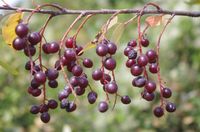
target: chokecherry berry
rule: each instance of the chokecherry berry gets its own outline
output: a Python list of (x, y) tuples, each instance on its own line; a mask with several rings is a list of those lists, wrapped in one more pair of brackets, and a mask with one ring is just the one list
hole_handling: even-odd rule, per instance
[(57, 108), (58, 104), (54, 99), (50, 99), (49, 101), (48, 99), (48, 107), (52, 109), (53, 109)]
[(97, 68), (94, 72), (93, 70), (92, 77), (94, 80), (99, 80), (103, 77), (103, 73), (102, 70), (98, 69)]
[(142, 76), (137, 76), (139, 77), (134, 78), (132, 82), (132, 85), (136, 87), (141, 87), (145, 86), (146, 80), (146, 78)]
[(104, 60), (104, 65), (107, 70), (114, 70), (116, 66), (116, 62), (115, 59), (111, 58), (108, 58)]
[(88, 68), (91, 68), (93, 65), (92, 59), (91, 61), (89, 58), (85, 58), (83, 61), (83, 65)]
[(144, 38), (141, 40), (141, 45), (145, 47), (147, 47), (149, 44), (149, 40)]
[(58, 75), (59, 77), (59, 72), (55, 69), (48, 69), (47, 68), (46, 75), (48, 79), (49, 80), (53, 80), (57, 79)]
[(137, 45), (137, 44), (136, 40), (131, 40), (130, 43), (129, 41), (127, 45), (132, 47), (136, 47)]
[(80, 76), (82, 74), (83, 70), (81, 66), (79, 65), (75, 65), (72, 69), (72, 74), (75, 76)]
[(137, 61), (137, 62), (139, 66), (143, 66), (147, 65), (148, 61), (148, 60), (147, 56), (143, 54), (143, 55), (138, 56)]
[(50, 120), (50, 116), (48, 112), (45, 112), (41, 114), (40, 117), (41, 121), (45, 123), (48, 123)]
[(21, 38), (25, 37), (28, 33), (29, 30), (27, 25), (22, 23), (20, 23), (16, 26), (15, 31), (15, 33)]
[(134, 76), (138, 76), (142, 74), (143, 70), (143, 68), (137, 64), (134, 64), (131, 68), (131, 74)]
[(135, 64), (136, 64), (136, 63), (135, 59), (128, 59), (126, 62), (126, 66), (129, 68)]
[(39, 32), (33, 32), (29, 34), (28, 37), (28, 41), (29, 41), (31, 45), (35, 45), (40, 42), (42, 37), (41, 36)]
[(98, 106), (98, 110), (103, 113), (104, 111), (105, 113), (108, 109), (108, 103), (104, 101), (101, 101)]
[(157, 73), (158, 71), (158, 65), (155, 63), (153, 63), (149, 65), (149, 71), (152, 73)]
[(34, 114), (38, 114), (40, 110), (40, 107), (36, 105), (33, 105), (30, 110), (31, 113)]
[(58, 87), (58, 83), (57, 80), (49, 80), (48, 83), (49, 87), (53, 88), (57, 88)]
[(166, 105), (165, 109), (167, 110), (165, 111), (172, 112), (176, 111), (176, 105), (174, 103), (168, 102)]
[(124, 104), (130, 104), (131, 102), (131, 100), (129, 96), (126, 95), (121, 97), (121, 102)]
[(156, 89), (156, 83), (152, 81), (147, 81), (145, 85), (145, 88), (148, 93), (151, 93), (155, 91)]
[(164, 115), (164, 111), (162, 107), (158, 107), (154, 108), (153, 112), (156, 117), (160, 117)]
[(17, 38), (14, 39), (13, 44), (13, 48), (17, 50), (21, 50), (25, 48), (26, 44), (26, 40), (22, 38), (17, 37)]
[(68, 48), (73, 48), (74, 42), (74, 40), (71, 36), (69, 39), (68, 37), (65, 43), (65, 46)]
[(93, 91), (92, 91), (88, 93), (87, 98), (88, 98), (88, 102), (91, 104), (95, 103), (97, 98), (97, 93)]
[(117, 82), (109, 82), (111, 83), (107, 83), (105, 86), (105, 89), (108, 93), (113, 94), (117, 92), (118, 91), (118, 87), (116, 83)]
[(116, 53), (117, 48), (116, 44), (115, 44), (112, 42), (108, 42), (107, 47), (108, 45), (108, 53), (112, 55)]
[(38, 83), (43, 84), (46, 82), (46, 77), (45, 73), (44, 73), (40, 71), (41, 72), (37, 72), (34, 76), (34, 78)]
[(98, 44), (96, 48), (96, 53), (100, 56), (105, 56), (108, 52), (108, 46), (104, 44)]
[(75, 61), (76, 59), (76, 52), (72, 49), (66, 49), (64, 53), (64, 55), (66, 58), (67, 59), (71, 61)]
[(172, 94), (171, 90), (168, 88), (163, 88), (162, 93), (163, 97), (168, 98), (170, 98)]

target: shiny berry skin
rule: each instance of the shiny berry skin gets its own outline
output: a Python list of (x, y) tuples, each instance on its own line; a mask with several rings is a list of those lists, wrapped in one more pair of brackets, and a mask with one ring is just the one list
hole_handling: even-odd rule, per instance
[(105, 56), (108, 52), (108, 46), (104, 44), (98, 44), (96, 48), (96, 53), (100, 56)]
[(46, 77), (45, 73), (41, 72), (37, 72), (36, 74), (35, 72), (34, 78), (38, 83), (43, 84), (46, 82)]
[(78, 80), (78, 85), (81, 87), (79, 88), (85, 89), (88, 85), (88, 81), (86, 77), (82, 76), (83, 77), (79, 77)]
[(127, 56), (128, 56), (128, 52), (134, 49), (130, 46), (127, 46), (124, 50), (124, 55)]
[(59, 44), (57, 42), (53, 42), (49, 44), (48, 51), (50, 53), (55, 53), (59, 51)]
[(153, 93), (149, 93), (146, 91), (144, 91), (141, 93), (142, 97), (143, 98), (147, 101), (151, 101), (155, 98), (155, 94)]
[(156, 89), (156, 83), (152, 81), (147, 81), (145, 85), (145, 88), (148, 93), (151, 93), (155, 91)]
[(71, 38), (67, 38), (66, 43), (65, 41), (65, 46), (68, 48), (73, 48), (74, 40), (72, 37)]
[(71, 90), (67, 90), (63, 89), (65, 90), (60, 91), (58, 95), (58, 98), (60, 101), (66, 98), (71, 94)]
[(149, 71), (154, 74), (158, 72), (158, 65), (155, 63), (153, 63), (149, 65)]
[(75, 65), (72, 69), (72, 74), (75, 76), (80, 76), (82, 74), (83, 70), (81, 66), (79, 65)]
[(107, 70), (111, 70), (111, 71), (115, 69), (116, 65), (116, 63), (115, 59), (112, 58), (108, 58), (104, 61), (104, 65)]
[(92, 60), (88, 59), (90, 58), (85, 58), (82, 63), (83, 63), (83, 65), (87, 68), (92, 68), (93, 64)]
[(35, 79), (32, 79), (31, 82), (31, 87), (34, 88), (38, 88), (40, 86), (40, 82), (39, 84)]
[(134, 78), (132, 82), (132, 85), (136, 87), (141, 87), (145, 86), (146, 80), (147, 79), (142, 76), (137, 76), (139, 77)]
[(55, 80), (52, 80), (48, 81), (48, 83), (49, 87), (53, 88), (57, 88), (58, 86), (58, 82)]
[(95, 69), (97, 70), (93, 71), (92, 76), (93, 79), (96, 80), (100, 80), (103, 76), (103, 72), (99, 69)]
[(75, 103), (73, 102), (71, 102), (67, 105), (66, 110), (67, 112), (71, 112), (75, 111), (77, 107)]
[(76, 87), (74, 91), (75, 91), (76, 95), (79, 96), (83, 95), (85, 92), (85, 88), (77, 87)]
[(108, 103), (104, 101), (101, 101), (98, 106), (98, 110), (102, 113), (107, 111), (108, 109)]
[(129, 96), (126, 95), (121, 97), (121, 102), (124, 104), (130, 104), (131, 102), (131, 100)]
[(135, 63), (136, 65), (136, 63), (135, 59), (129, 59), (126, 61), (126, 65), (128, 68), (132, 67)]
[(114, 42), (110, 42), (107, 44), (108, 48), (108, 53), (112, 55), (116, 53), (117, 48), (116, 44), (112, 43)]
[(50, 120), (50, 116), (48, 112), (45, 112), (41, 114), (40, 117), (41, 121), (45, 123), (48, 123)]
[(68, 107), (69, 103), (70, 102), (66, 99), (62, 99), (60, 103), (60, 108), (62, 109), (66, 109)]
[(33, 32), (29, 34), (28, 37), (28, 41), (29, 41), (31, 45), (35, 45), (40, 42), (42, 38), (39, 32)]
[(172, 94), (171, 90), (168, 88), (164, 88), (163, 87), (162, 92), (163, 97), (168, 98), (170, 98)]
[(153, 112), (156, 117), (162, 117), (164, 115), (164, 111), (163, 108), (159, 107), (155, 107), (157, 108), (154, 108)]
[(41, 89), (37, 88), (33, 89), (31, 92), (32, 96), (37, 97), (42, 94), (40, 93), (42, 92)]
[(142, 74), (143, 70), (143, 68), (137, 64), (136, 64), (132, 66), (131, 69), (131, 74), (134, 76), (138, 76)]
[(96, 101), (97, 97), (97, 93), (93, 91), (92, 91), (90, 92), (89, 92), (87, 96), (88, 100), (88, 101), (90, 104), (94, 104)]
[(150, 49), (152, 50), (148, 50), (146, 53), (147, 58), (148, 56), (149, 61), (153, 61), (157, 59), (157, 54), (154, 50)]
[(57, 108), (58, 104), (55, 100), (51, 99), (49, 101), (48, 99), (48, 104), (47, 104), (49, 108), (53, 109)]
[(27, 25), (22, 23), (20, 23), (16, 26), (15, 31), (15, 32), (17, 35), (18, 36), (21, 38), (25, 37), (28, 33), (29, 30)]
[(25, 48), (26, 46), (26, 40), (22, 38), (21, 38), (18, 37), (14, 39), (13, 44), (13, 48), (16, 50), (21, 50)]
[(130, 50), (128, 53), (128, 58), (131, 59), (136, 59), (137, 56), (137, 52), (133, 49), (134, 50)]
[(143, 47), (147, 47), (149, 44), (149, 40), (144, 38), (141, 40), (141, 44)]
[(147, 56), (143, 54), (144, 55), (140, 55), (137, 59), (137, 61), (138, 65), (142, 67), (142, 66), (146, 66), (148, 62), (148, 60)]
[(79, 80), (79, 78), (75, 76), (72, 76), (69, 81), (70, 81), (70, 83), (73, 87), (78, 86)]
[(118, 91), (118, 87), (116, 83), (114, 82), (109, 82), (111, 83), (107, 83), (105, 86), (105, 90), (110, 94), (113, 94), (117, 92)]
[[(83, 50), (83, 47), (82, 46), (78, 46), (75, 48), (76, 53), (78, 56), (81, 56), (84, 52), (81, 52)], [(81, 52), (81, 53), (80, 52)]]
[[(26, 70), (31, 70), (31, 61), (27, 61), (29, 62), (26, 62), (25, 67)], [(32, 60), (33, 67), (35, 64)]]
[(49, 48), (50, 46), (48, 42), (47, 44), (43, 44), (42, 47), (42, 49), (45, 54), (49, 54), (50, 52), (49, 53)]
[(55, 69), (48, 69), (47, 68), (46, 75), (48, 79), (49, 80), (53, 80), (57, 79), (58, 75), (59, 77), (59, 72)]
[(36, 105), (33, 105), (30, 110), (30, 113), (34, 114), (38, 114), (40, 110), (40, 107)]
[(100, 81), (102, 83), (100, 84), (105, 84), (111, 81), (111, 76), (109, 74), (105, 74), (104, 72), (103, 76)]
[(174, 103), (168, 102), (166, 105), (165, 109), (167, 110), (165, 111), (172, 112), (176, 111), (176, 105)]
[(76, 52), (72, 49), (66, 49), (64, 53), (64, 55), (66, 58), (67, 59), (71, 61), (75, 61), (76, 59)]
[[(26, 46), (24, 49), (24, 53), (26, 56), (34, 56), (36, 52), (36, 48), (34, 46), (30, 45)], [(30, 55), (29, 54), (30, 51)]]
[(41, 104), (40, 107), (40, 113), (47, 112), (48, 112), (49, 108), (50, 107), (46, 104)]
[(131, 47), (136, 47), (137, 45), (137, 44), (136, 40), (131, 40), (130, 43), (129, 41), (127, 45)]

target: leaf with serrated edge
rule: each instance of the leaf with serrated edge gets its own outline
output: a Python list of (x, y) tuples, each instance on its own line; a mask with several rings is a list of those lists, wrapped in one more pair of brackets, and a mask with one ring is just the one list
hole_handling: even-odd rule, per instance
[(18, 73), (19, 72), (10, 65), (0, 60), (0, 66), (2, 67), (10, 73), (14, 75), (17, 75)]
[(96, 47), (96, 44), (89, 42), (91, 43), (86, 44), (85, 47), (77, 54), (79, 55), (84, 52), (92, 48)]
[(2, 27), (2, 35), (5, 42), (11, 47), (12, 47), (12, 43), (13, 41), (17, 36), (15, 32), (15, 29), (21, 19), (23, 15), (23, 14), (19, 12), (17, 13), (11, 14)]
[(147, 17), (145, 21), (147, 24), (148, 25), (152, 27), (161, 25), (162, 23), (163, 25), (163, 15), (157, 15), (155, 16), (151, 16)]
[(114, 30), (112, 34), (111, 41), (115, 42), (117, 44), (123, 33), (125, 28), (125, 25), (123, 23), (119, 23), (119, 25), (117, 25), (117, 26)]

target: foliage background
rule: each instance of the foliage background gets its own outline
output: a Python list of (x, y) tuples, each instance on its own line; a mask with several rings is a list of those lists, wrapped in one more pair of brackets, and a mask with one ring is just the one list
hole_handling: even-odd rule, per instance
[[(7, 46), (0, 35), (0, 46), (1, 60), (10, 65), (14, 69), (18, 69), (19, 75), (13, 75), (4, 69), (0, 67), (0, 131), (10, 132), (15, 131), (21, 132), (26, 131), (34, 132), (41, 131), (65, 131), (70, 130), (76, 132), (80, 131), (83, 132), (93, 131), (97, 132), (104, 131), (128, 131), (146, 131), (150, 132), (159, 131), (200, 131), (200, 108), (199, 97), (200, 93), (199, 89), (200, 79), (200, 40), (199, 36), (200, 32), (199, 27), (199, 18), (180, 17), (176, 16), (164, 34), (161, 44), (161, 69), (162, 77), (168, 87), (172, 88), (173, 92), (173, 96), (170, 100), (177, 104), (177, 111), (172, 114), (166, 113), (164, 117), (158, 119), (153, 116), (152, 109), (159, 103), (158, 96), (156, 96), (156, 101), (150, 103), (141, 99), (140, 94), (141, 91), (131, 86), (132, 77), (129, 71), (124, 65), (126, 58), (121, 56), (126, 43), (131, 39), (136, 38), (137, 32), (136, 23), (131, 23), (124, 33), (118, 44), (119, 49), (116, 58), (118, 63), (116, 73), (117, 80), (120, 87), (120, 93), (130, 95), (132, 99), (131, 105), (127, 106), (121, 104), (119, 100), (114, 111), (110, 110), (104, 114), (97, 112), (97, 104), (91, 105), (87, 102), (86, 97), (80, 98), (81, 102), (76, 112), (72, 113), (68, 113), (63, 110), (58, 109), (50, 112), (52, 119), (50, 123), (46, 124), (41, 123), (39, 117), (29, 113), (30, 104), (38, 104), (42, 98), (33, 98), (27, 94), (27, 88), (29, 84), (29, 73), (23, 69), (27, 59), (21, 52), (17, 52)], [(137, 8), (142, 7), (145, 3), (150, 1), (144, 0), (79, 0), (75, 1), (67, 0), (60, 1), (50, 0), (41, 0), (35, 2), (42, 3), (58, 3), (64, 7), (71, 9), (99, 9), (108, 8), (112, 9), (125, 8)], [(70, 23), (74, 20), (75, 16), (60, 16), (53, 19), (50, 23), (45, 34), (48, 41), (55, 41), (60, 39)], [(78, 43), (83, 45), (92, 40), (109, 15), (97, 15), (90, 20), (85, 26), (78, 37)], [(190, 3), (180, 0), (175, 1), (170, 0), (166, 1), (158, 0), (154, 0), (163, 8), (173, 10), (179, 9), (186, 10), (198, 10), (200, 9), (198, 0), (194, 0)], [(37, 31), (42, 26), (46, 16), (37, 14), (32, 19), (29, 25), (32, 31)], [(153, 48), (162, 27), (156, 27), (148, 31), (148, 37), (151, 42), (151, 47)], [(54, 90), (48, 88), (48, 97), (57, 98), (57, 94), (64, 86), (64, 80), (60, 78), (60, 83), (58, 88)], [(85, 52), (84, 56), (90, 56), (95, 62), (93, 69), (97, 68), (99, 64), (95, 54), (94, 49)], [(98, 102), (106, 96), (102, 94), (102, 90), (99, 84), (91, 81), (92, 86), (99, 94)], [(24, 1), (17, 0), (16, 6), (23, 7), (32, 7), (30, 0)], [(52, 66), (56, 56), (44, 57), (46, 59), (45, 63), (49, 66)], [(130, 14), (128, 15), (120, 15), (119, 21), (124, 21), (134, 16)], [(109, 38), (112, 32), (112, 28), (108, 35)], [(89, 76), (91, 71), (87, 70)], [(76, 28), (71, 31), (75, 32)]]

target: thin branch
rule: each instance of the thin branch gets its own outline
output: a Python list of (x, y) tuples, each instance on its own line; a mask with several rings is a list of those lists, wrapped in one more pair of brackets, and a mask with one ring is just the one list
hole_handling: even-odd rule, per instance
[[(141, 11), (138, 9), (110, 9), (92, 10), (70, 10), (65, 8), (61, 8), (63, 9), (59, 11), (49, 10), (41, 10), (35, 11), (35, 13), (48, 14), (54, 15), (55, 16), (59, 15), (82, 14), (84, 11), (84, 15), (97, 14), (113, 14), (117, 12), (121, 12), (118, 14), (125, 14), (138, 13)], [(183, 11), (177, 10), (173, 11), (169, 10), (165, 10), (161, 9), (163, 10), (146, 10), (142, 13), (145, 14), (164, 14), (180, 16), (196, 17), (200, 17), (200, 11)], [(1, 6), (0, 5), (0, 10), (13, 10), (17, 11), (19, 8), (19, 7)], [(20, 11), (25, 12), (33, 12), (34, 10), (35, 9), (21, 8), (20, 7)]]

